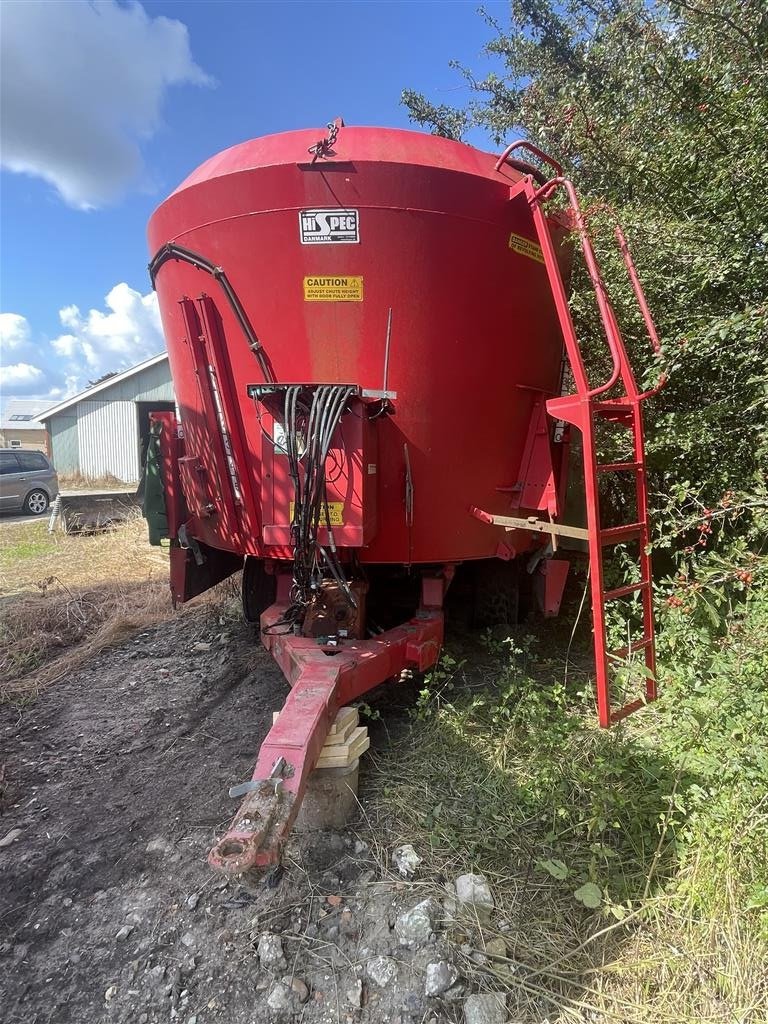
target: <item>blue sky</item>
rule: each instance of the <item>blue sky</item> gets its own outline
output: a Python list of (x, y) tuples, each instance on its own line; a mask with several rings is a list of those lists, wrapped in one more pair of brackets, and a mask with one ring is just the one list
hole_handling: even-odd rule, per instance
[[(197, 165), (217, 151), (253, 136), (302, 127), (320, 127), (339, 114), (349, 123), (409, 127), (400, 99), (402, 88), (415, 87), (437, 102), (461, 104), (468, 96), (462, 78), (448, 63), (455, 58), (483, 74), (493, 66), (481, 51), (490, 34), (474, 0), (445, 2), (196, 2), (126, 4), (107, 0), (47, 4), (32, 0), (4, 0), (2, 18), (2, 233), (0, 239), (0, 311), (3, 315), (2, 394), (63, 396), (104, 372), (123, 368), (161, 348), (157, 317), (146, 274), (145, 226), (152, 209)], [(507, 0), (492, 0), (483, 6), (502, 21), (507, 17)], [(491, 145), (475, 134), (474, 144)]]

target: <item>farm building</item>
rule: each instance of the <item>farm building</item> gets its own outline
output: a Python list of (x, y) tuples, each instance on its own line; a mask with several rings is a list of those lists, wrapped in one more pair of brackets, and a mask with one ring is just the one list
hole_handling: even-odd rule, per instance
[(149, 413), (153, 411), (174, 410), (175, 404), (167, 354), (162, 353), (105, 380), (43, 412), (40, 417), (48, 431), (51, 460), (60, 475), (75, 475), (95, 480), (111, 476), (127, 484), (139, 481), (149, 428)]
[(0, 447), (40, 451), (47, 452), (47, 436), (45, 426), (37, 417), (46, 409), (46, 401), (37, 399), (10, 399), (7, 404), (0, 423)]

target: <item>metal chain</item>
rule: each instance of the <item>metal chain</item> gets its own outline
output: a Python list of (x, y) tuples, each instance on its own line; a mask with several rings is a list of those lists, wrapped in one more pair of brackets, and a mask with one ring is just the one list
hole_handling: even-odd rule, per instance
[(337, 118), (337, 121), (329, 122), (326, 125), (328, 133), (326, 138), (318, 141), (315, 145), (309, 147), (308, 152), (313, 155), (313, 161), (321, 157), (331, 155), (333, 147), (337, 139), (340, 128), (344, 122)]

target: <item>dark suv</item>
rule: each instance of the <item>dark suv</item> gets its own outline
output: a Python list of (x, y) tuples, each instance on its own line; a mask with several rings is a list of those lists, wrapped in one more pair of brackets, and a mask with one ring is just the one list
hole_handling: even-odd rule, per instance
[(21, 511), (33, 515), (43, 515), (47, 510), (51, 502), (58, 494), (58, 479), (56, 471), (46, 456), (42, 452), (24, 450), (0, 449), (0, 511)]

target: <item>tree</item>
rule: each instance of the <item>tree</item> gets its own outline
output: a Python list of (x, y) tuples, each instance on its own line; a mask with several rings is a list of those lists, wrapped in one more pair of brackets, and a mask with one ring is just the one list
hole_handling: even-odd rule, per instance
[[(462, 68), (472, 94), (466, 110), (454, 111), (407, 90), (402, 97), (413, 119), (439, 133), (459, 138), (470, 126), (483, 126), (500, 145), (521, 132), (563, 162), (589, 207), (610, 204), (625, 225), (662, 340), (671, 375), (668, 386), (649, 408), (649, 455), (660, 507), (668, 495), (694, 494), (704, 505), (714, 505), (725, 490), (765, 492), (768, 426), (768, 266), (768, 189), (765, 182), (765, 152), (768, 135), (768, 9), (763, 0), (677, 0), (666, 5), (644, 0), (512, 1), (508, 27), (485, 16), (496, 37), (485, 48), (504, 68), (479, 80)], [(607, 235), (603, 266), (621, 316), (640, 340), (620, 262), (608, 255)], [(576, 277), (574, 304), (588, 334), (593, 320)], [(602, 351), (593, 335), (590, 348)], [(648, 365), (648, 380), (659, 369)]]

